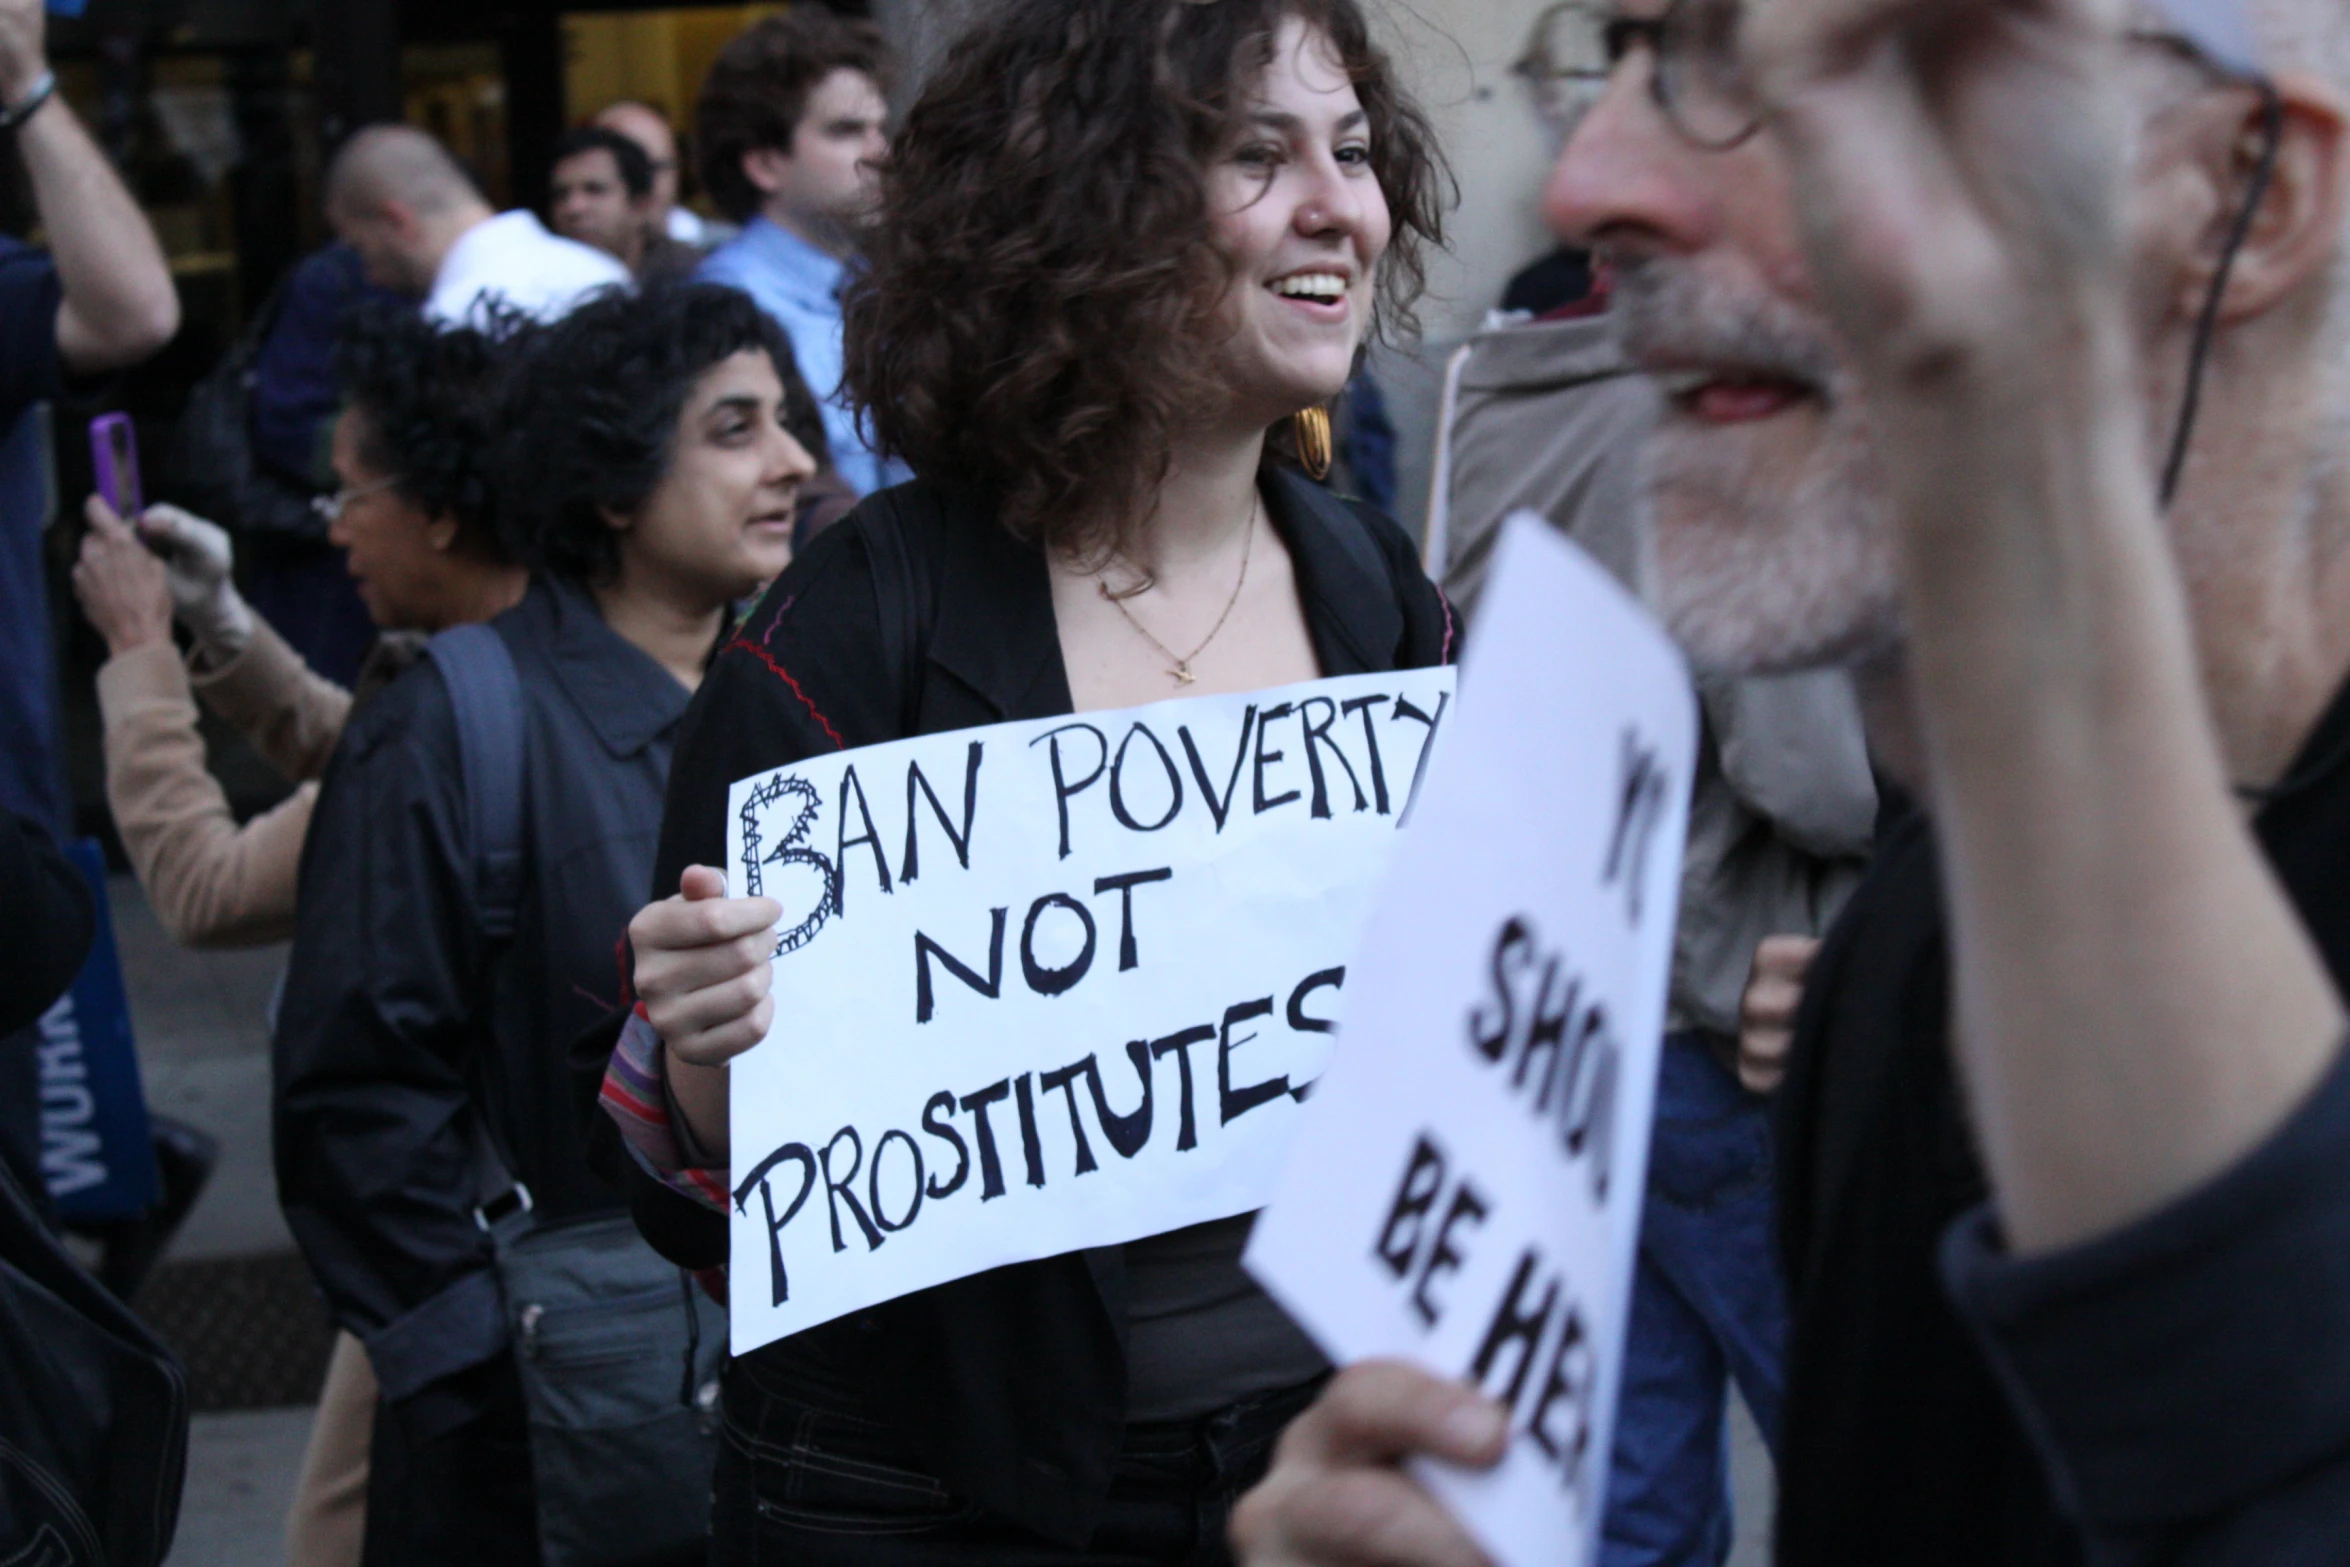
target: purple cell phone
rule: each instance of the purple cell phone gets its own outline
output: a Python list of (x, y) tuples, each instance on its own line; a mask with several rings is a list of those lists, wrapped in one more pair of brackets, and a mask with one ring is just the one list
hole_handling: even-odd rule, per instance
[(143, 497), (134, 425), (129, 414), (117, 412), (94, 418), (88, 428), (98, 491), (118, 516), (133, 520), (143, 509)]

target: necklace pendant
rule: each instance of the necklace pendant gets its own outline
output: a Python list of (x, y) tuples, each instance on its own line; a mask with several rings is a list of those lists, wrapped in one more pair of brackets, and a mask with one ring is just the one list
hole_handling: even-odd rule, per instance
[(1196, 676), (1192, 671), (1187, 660), (1179, 663), (1169, 672), (1179, 686), (1187, 686), (1196, 682)]

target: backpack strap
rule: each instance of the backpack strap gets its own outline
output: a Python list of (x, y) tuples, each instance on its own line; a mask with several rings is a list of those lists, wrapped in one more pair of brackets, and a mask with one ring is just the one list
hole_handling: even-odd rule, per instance
[[(483, 932), (491, 943), (509, 942), (515, 933), (523, 873), (526, 757), (524, 695), (518, 671), (503, 638), (488, 624), (472, 623), (451, 627), (431, 637), (424, 650), (450, 697), (457, 731), (472, 883)], [(518, 1180), (478, 1105), (472, 1119), (476, 1187), (475, 1220), (502, 1248), (530, 1228), (531, 1194)]]
[(923, 666), (927, 658), (926, 629), (931, 617), (927, 576), (906, 536), (913, 523), (907, 512), (920, 492), (904, 485), (877, 493), (852, 514), (871, 560), (884, 662), (900, 694), (901, 732), (912, 735), (918, 722)]
[(484, 933), (495, 942), (510, 939), (515, 931), (523, 874), (526, 755), (524, 695), (519, 675), (504, 639), (487, 624), (453, 626), (432, 637), (425, 649), (450, 696), (457, 729), (474, 890)]

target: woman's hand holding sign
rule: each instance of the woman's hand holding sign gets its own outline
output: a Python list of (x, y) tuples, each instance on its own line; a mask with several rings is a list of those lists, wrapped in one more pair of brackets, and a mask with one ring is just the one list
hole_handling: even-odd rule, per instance
[(781, 908), (769, 897), (728, 898), (723, 872), (695, 865), (682, 872), (679, 895), (645, 906), (629, 924), (636, 994), (666, 1048), (671, 1090), (696, 1139), (714, 1158), (727, 1152), (726, 1064), (764, 1039), (773, 1017), (770, 959)]

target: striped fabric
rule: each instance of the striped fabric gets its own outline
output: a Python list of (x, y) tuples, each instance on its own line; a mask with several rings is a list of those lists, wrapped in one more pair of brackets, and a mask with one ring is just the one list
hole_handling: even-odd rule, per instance
[(633, 1010), (621, 1032), (600, 1091), (600, 1105), (616, 1123), (632, 1157), (645, 1172), (660, 1184), (722, 1214), (730, 1207), (726, 1170), (690, 1167), (675, 1128), (665, 1081), (661, 1040), (640, 1005)]

